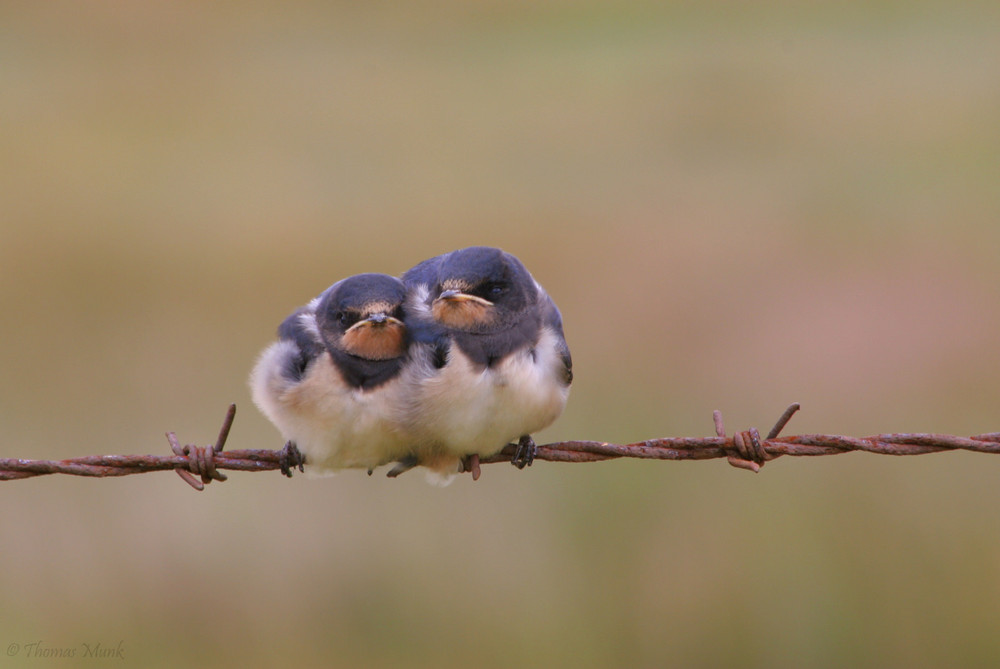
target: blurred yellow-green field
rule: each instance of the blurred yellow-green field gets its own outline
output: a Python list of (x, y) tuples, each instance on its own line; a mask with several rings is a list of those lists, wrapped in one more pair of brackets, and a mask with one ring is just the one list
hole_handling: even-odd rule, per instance
[[(790, 401), (804, 404), (786, 433), (942, 432), (963, 435), (1000, 430), (1000, 10), (994, 2), (708, 2), (128, 3), (2, 3), (0, 22), (0, 457), (55, 458), (104, 453), (167, 453), (166, 429), (190, 442), (210, 443), (229, 401), (240, 405), (230, 448), (278, 448), (279, 435), (251, 404), (245, 377), (282, 317), (339, 278), (364, 270), (398, 274), (425, 257), (470, 244), (497, 245), (519, 256), (561, 306), (577, 376), (567, 411), (538, 441), (712, 435), (711, 410), (722, 409), (729, 428), (768, 427)], [(84, 657), (84, 646), (120, 649), (127, 666), (544, 667), (950, 667), (1000, 664), (1000, 458), (959, 453), (903, 458), (866, 455), (776, 460), (756, 476), (716, 461), (484, 467), (483, 477), (435, 489), (413, 474), (394, 480), (353, 471), (325, 479), (239, 474), (196, 494), (171, 473), (102, 480), (51, 477), (0, 484), (0, 666), (94, 666), (122, 659)]]

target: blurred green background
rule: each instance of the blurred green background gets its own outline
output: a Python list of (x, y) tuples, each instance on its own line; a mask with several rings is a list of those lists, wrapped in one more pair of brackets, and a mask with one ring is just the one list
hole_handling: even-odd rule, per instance
[[(521, 257), (562, 308), (577, 378), (567, 411), (538, 441), (711, 435), (711, 410), (722, 409), (729, 429), (767, 428), (791, 400), (804, 404), (787, 433), (929, 431), (966, 435), (1000, 429), (1000, 5), (994, 2), (583, 2), (265, 3), (3, 3), (0, 7), (0, 419), (3, 457), (58, 458), (101, 453), (169, 453), (164, 430), (201, 444), (212, 442), (228, 402), (240, 407), (229, 447), (276, 448), (281, 440), (250, 403), (245, 377), (282, 317), (339, 278), (361, 271), (398, 273), (430, 255), (472, 244), (497, 245)], [(868, 455), (776, 460), (755, 477), (722, 462), (496, 466), (439, 490), (414, 474), (394, 481), (353, 471), (328, 479), (238, 474), (198, 495), (169, 473), (105, 480), (55, 477), (0, 483), (0, 665), (27, 666), (29, 649), (119, 645), (131, 665), (446, 667), (984, 666), (1000, 663), (1000, 458), (960, 453), (900, 459)]]

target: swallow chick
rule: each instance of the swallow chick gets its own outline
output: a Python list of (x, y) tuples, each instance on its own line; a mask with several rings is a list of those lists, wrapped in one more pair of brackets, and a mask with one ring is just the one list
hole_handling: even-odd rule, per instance
[(383, 464), (408, 458), (408, 441), (399, 418), (405, 414), (405, 396), (410, 385), (403, 381), (410, 339), (404, 313), (405, 287), (399, 279), (384, 274), (360, 274), (337, 282), (304, 307), (291, 314), (278, 328), (278, 340), (263, 351), (249, 379), (254, 402), (286, 439), (304, 455), (306, 465), (314, 474), (348, 468), (372, 469)]
[(416, 447), (415, 459), (420, 464), (445, 477), (468, 468), (478, 475), (478, 458), (493, 455), (513, 440), (520, 444), (512, 463), (522, 468), (532, 462), (535, 446), (529, 435), (550, 425), (561, 413), (567, 400), (572, 377), (572, 360), (563, 332), (561, 316), (554, 302), (515, 256), (491, 247), (469, 247), (424, 261), (405, 273), (402, 278), (408, 292), (407, 310), (413, 330), (423, 333), (414, 346), (422, 351), (420, 360), (430, 360), (434, 369), (417, 377), (415, 390), (410, 396), (409, 423)]

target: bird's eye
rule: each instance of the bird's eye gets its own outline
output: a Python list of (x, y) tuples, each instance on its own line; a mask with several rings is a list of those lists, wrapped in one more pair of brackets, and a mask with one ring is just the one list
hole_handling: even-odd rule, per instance
[(347, 327), (352, 324), (356, 319), (349, 312), (343, 311), (338, 311), (335, 315), (336, 320), (343, 326)]
[(477, 296), (491, 301), (495, 301), (505, 293), (507, 289), (506, 283), (498, 282), (491, 282), (481, 283), (469, 292)]

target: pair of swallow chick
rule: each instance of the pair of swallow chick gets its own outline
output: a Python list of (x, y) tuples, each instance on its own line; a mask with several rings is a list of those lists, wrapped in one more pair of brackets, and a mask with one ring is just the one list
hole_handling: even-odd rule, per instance
[(315, 473), (350, 468), (372, 469), (394, 463), (390, 477), (422, 465), (444, 482), (463, 470), (478, 476), (478, 458), (494, 455), (512, 440), (519, 444), (512, 462), (520, 468), (531, 463), (536, 449), (530, 435), (552, 423), (564, 409), (572, 379), (572, 365), (559, 311), (552, 300), (515, 256), (491, 247), (469, 247), (423, 261), (397, 278), (383, 274), (362, 274), (343, 279), (288, 317), (278, 328), (278, 340), (264, 350), (250, 378), (253, 400)]

